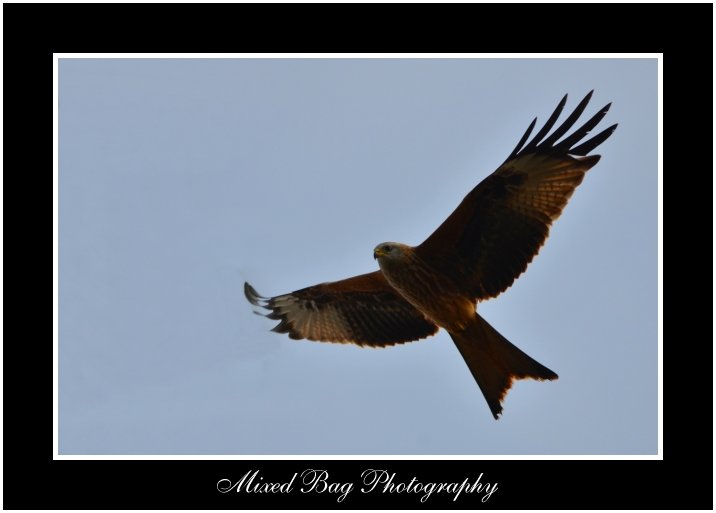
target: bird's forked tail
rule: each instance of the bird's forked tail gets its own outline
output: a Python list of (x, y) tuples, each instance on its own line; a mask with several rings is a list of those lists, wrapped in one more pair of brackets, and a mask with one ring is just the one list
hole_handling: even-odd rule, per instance
[(476, 313), (474, 319), (465, 330), (456, 333), (450, 332), (452, 338), (464, 359), (481, 390), (496, 420), (502, 412), (501, 402), (511, 386), (513, 380), (518, 379), (530, 378), (540, 380), (552, 380), (558, 378), (557, 374), (539, 363), (512, 344), (480, 316)]

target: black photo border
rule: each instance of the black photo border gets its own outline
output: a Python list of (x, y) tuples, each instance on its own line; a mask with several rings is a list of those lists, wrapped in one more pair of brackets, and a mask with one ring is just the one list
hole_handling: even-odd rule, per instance
[[(694, 222), (698, 207), (713, 203), (695, 198), (714, 179), (706, 148), (712, 148), (711, 131), (698, 125), (710, 118), (712, 90), (712, 5), (533, 4), (379, 5), (273, 4), (4, 4), (4, 229), (8, 239), (4, 253), (8, 292), (5, 296), (4, 383), (4, 508), (11, 509), (404, 509), (440, 508), (475, 509), (481, 502), (454, 500), (451, 494), (436, 494), (424, 505), (417, 494), (354, 494), (339, 504), (333, 494), (221, 494), (216, 483), (226, 477), (238, 478), (249, 470), (260, 470), (267, 480), (281, 480), (307, 468), (327, 469), (336, 481), (357, 483), (365, 468), (383, 468), (427, 482), (459, 481), (483, 473), (483, 481), (500, 485), (484, 509), (712, 509), (712, 475), (695, 468), (694, 462), (713, 455), (713, 337), (700, 331), (697, 295), (688, 317), (666, 307), (675, 282), (664, 275), (664, 354), (663, 460), (552, 460), (378, 461), (82, 460), (53, 460), (52, 343), (50, 328), (43, 327), (41, 283), (44, 268), (42, 202), (52, 177), (52, 53), (163, 52), (303, 52), (643, 52), (664, 54), (664, 161), (664, 194), (669, 196), (670, 223), (679, 211), (683, 222)], [(682, 270), (679, 298), (689, 297), (697, 258), (702, 252), (687, 231), (672, 230), (664, 243), (664, 261)], [(688, 39), (673, 27), (688, 27)], [(708, 303), (705, 318), (713, 318)]]

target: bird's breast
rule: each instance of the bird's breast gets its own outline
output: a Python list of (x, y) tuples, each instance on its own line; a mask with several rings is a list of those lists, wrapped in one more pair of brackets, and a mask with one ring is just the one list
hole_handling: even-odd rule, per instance
[(416, 258), (406, 262), (399, 262), (381, 263), (381, 269), (387, 280), (395, 290), (417, 309), (439, 326), (452, 332), (460, 331), (466, 327), (475, 315), (476, 302), (462, 294), (449, 277), (446, 276), (423, 261)]

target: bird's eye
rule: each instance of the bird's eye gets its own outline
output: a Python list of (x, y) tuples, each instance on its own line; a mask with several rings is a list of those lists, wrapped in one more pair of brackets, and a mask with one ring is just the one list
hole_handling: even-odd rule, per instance
[(388, 252), (392, 251), (392, 246), (390, 245), (384, 245), (383, 247), (384, 251)]

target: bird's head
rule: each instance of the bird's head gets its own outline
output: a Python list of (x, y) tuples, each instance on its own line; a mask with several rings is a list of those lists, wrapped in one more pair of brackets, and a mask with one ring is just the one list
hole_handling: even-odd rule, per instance
[(406, 252), (410, 247), (400, 243), (390, 242), (386, 242), (378, 245), (374, 250), (374, 259), (377, 259), (379, 262), (399, 260), (403, 258)]

